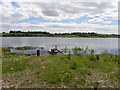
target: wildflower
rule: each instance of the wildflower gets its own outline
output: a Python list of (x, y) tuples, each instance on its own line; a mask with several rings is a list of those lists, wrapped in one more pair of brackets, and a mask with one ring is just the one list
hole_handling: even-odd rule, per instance
[(9, 68), (12, 70), (13, 70), (13, 68)]

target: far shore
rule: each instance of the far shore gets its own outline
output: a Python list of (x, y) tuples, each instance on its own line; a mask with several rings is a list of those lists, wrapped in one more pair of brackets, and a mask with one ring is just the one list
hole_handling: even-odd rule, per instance
[(84, 32), (80, 32), (66, 33), (53, 33), (41, 31), (30, 31), (26, 32), (20, 31), (10, 31), (8, 32), (4, 32), (0, 33), (0, 37), (58, 37), (62, 38), (60, 37), (64, 38), (62, 37), (67, 38), (120, 38), (120, 35), (118, 34), (106, 34), (100, 33), (90, 32), (86, 33)]

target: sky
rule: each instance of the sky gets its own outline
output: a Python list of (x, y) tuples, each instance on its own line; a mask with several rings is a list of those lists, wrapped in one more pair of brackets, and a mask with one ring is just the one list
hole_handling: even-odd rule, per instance
[(52, 33), (63, 33), (82, 32), (91, 32), (107, 34), (118, 34), (118, 0), (105, 1), (101, 0), (96, 0), (91, 2), (86, 0), (82, 1), (78, 0), (55, 0), (57, 1), (51, 0), (52, 1), (44, 0), (26, 0), (28, 1), (22, 0), (4, 0), (0, 1), (0, 25), (2, 26), (0, 31), (4, 32), (8, 32), (11, 30), (18, 31), (16, 30), (27, 31), (46, 31)]

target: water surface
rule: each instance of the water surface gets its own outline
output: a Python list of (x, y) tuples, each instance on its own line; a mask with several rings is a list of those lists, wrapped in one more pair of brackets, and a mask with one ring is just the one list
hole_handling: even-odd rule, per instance
[(80, 47), (87, 48), (85, 47), (91, 48), (95, 50), (97, 51), (95, 52), (102, 52), (102, 51), (107, 49), (108, 50), (111, 52), (116, 53), (118, 52), (118, 38), (62, 38), (58, 37), (60, 38), (54, 37), (1, 37), (2, 39), (2, 47), (11, 47), (26, 46), (32, 46), (43, 47), (47, 49), (49, 49), (53, 48), (56, 44), (60, 50), (61, 49), (65, 47), (70, 48), (76, 47)]

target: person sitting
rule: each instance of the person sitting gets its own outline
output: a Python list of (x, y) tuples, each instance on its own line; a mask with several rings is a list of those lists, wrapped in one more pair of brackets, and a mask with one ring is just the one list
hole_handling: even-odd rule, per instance
[(56, 45), (55, 48), (50, 51), (53, 51), (56, 55), (58, 52), (57, 46)]
[(53, 55), (58, 53), (59, 49), (58, 51), (57, 46), (54, 46), (56, 47), (52, 49), (48, 52)]

